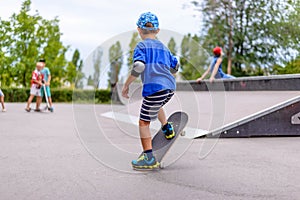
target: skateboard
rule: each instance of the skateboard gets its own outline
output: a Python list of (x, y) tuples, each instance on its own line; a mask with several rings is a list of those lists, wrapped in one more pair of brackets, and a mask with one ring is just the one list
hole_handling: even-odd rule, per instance
[(163, 162), (164, 158), (168, 153), (170, 149), (175, 142), (179, 137), (179, 135), (184, 136), (184, 129), (187, 124), (188, 120), (188, 115), (184, 112), (179, 112), (181, 111), (173, 113), (168, 119), (168, 122), (172, 123), (173, 127), (174, 127), (175, 135), (173, 139), (169, 140), (166, 139), (164, 134), (161, 129), (156, 133), (152, 140), (152, 147), (153, 153), (158, 163), (159, 162), (160, 163), (160, 167), (161, 169), (165, 167)]

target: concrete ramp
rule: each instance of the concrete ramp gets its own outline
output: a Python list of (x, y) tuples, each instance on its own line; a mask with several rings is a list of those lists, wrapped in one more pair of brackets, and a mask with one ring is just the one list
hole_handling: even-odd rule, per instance
[(300, 96), (298, 96), (293, 98), (279, 104), (275, 105), (271, 107), (238, 120), (216, 129), (208, 132), (202, 135), (198, 135), (197, 138), (204, 136), (211, 137), (233, 138), (234, 137), (245, 137), (268, 136), (300, 136)]
[[(224, 94), (224, 99), (220, 102), (230, 102), (224, 104), (226, 112), (225, 118), (219, 119), (225, 121), (220, 126), (212, 127), (206, 126), (206, 124), (210, 125), (210, 120), (215, 120), (212, 114), (214, 106), (218, 106), (218, 102), (211, 105), (211, 102), (214, 92), (200, 92), (196, 91), (192, 92), (190, 90), (184, 91), (177, 91), (179, 104), (174, 100), (174, 104), (168, 104), (166, 108), (170, 107), (169, 113), (180, 108), (188, 113), (194, 121), (192, 119), (189, 125), (194, 130), (202, 130), (200, 131), (196, 131), (192, 138), (206, 137), (220, 137), (225, 138), (271, 136), (300, 136), (300, 97), (298, 92), (291, 93), (286, 91), (280, 92), (260, 92), (237, 92), (235, 91)], [(118, 83), (116, 93), (123, 105), (134, 107), (141, 106), (135, 102), (141, 103), (140, 102), (142, 98), (141, 96), (142, 86), (140, 83), (135, 83), (130, 86), (129, 94), (131, 99), (126, 99), (121, 96), (122, 85)], [(248, 98), (245, 94), (249, 94)], [(193, 102), (195, 105), (191, 106)], [(242, 95), (236, 95), (240, 93)]]

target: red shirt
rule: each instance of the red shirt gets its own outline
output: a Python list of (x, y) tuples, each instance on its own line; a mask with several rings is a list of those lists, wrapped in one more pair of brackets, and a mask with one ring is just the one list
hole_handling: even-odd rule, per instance
[(41, 72), (36, 69), (32, 72), (31, 87), (33, 87), (34, 86), (38, 88), (40, 86), (38, 84), (34, 83), (35, 79), (36, 81), (40, 81), (43, 80), (43, 76)]

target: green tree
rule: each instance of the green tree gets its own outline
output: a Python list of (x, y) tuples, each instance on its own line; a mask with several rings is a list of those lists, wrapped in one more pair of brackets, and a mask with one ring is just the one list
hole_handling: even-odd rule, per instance
[(94, 86), (94, 81), (91, 75), (88, 76), (87, 85), (90, 86)]
[(233, 67), (233, 74), (237, 76), (245, 76), (245, 68), (254, 70), (253, 74), (260, 74), (261, 69), (270, 67), (277, 63), (285, 62), (288, 59), (292, 59), (294, 54), (293, 50), (299, 51), (300, 34), (299, 21), (299, 0), (272, 0), (268, 1), (262, 0), (253, 1), (249, 0), (213, 0), (215, 1), (206, 0), (202, 1), (196, 0), (192, 2), (195, 7), (202, 12), (203, 18), (203, 26), (201, 38), (201, 44), (210, 51), (216, 45), (222, 46), (226, 56), (223, 63), (227, 62), (228, 71), (231, 71), (231, 62)]
[(140, 40), (139, 36), (137, 32), (134, 32), (132, 36), (131, 40), (129, 44), (129, 54), (127, 60), (127, 64), (130, 70), (131, 66), (132, 68), (133, 62), (133, 56), (134, 50), (136, 46)]
[(80, 53), (78, 49), (76, 49), (73, 54), (72, 59), (68, 64), (66, 70), (66, 76), (65, 80), (70, 83), (72, 88), (82, 88), (83, 86), (82, 80), (84, 77), (84, 73), (82, 72), (83, 62), (81, 58), (80, 57)]
[(168, 47), (172, 54), (175, 55), (177, 54), (177, 49), (175, 40), (172, 36), (170, 40), (168, 43)]
[(63, 45), (61, 41), (61, 33), (59, 27), (59, 21), (57, 18), (50, 20), (43, 19), (38, 12), (32, 15), (30, 13), (31, 0), (27, 0), (22, 3), (20, 12), (11, 16), (8, 21), (0, 20), (1, 41), (0, 44), (0, 61), (1, 65), (0, 67), (2, 83), (7, 86), (29, 86), (31, 76), (31, 72), (35, 69), (35, 64), (39, 57), (44, 57), (47, 61), (47, 65), (50, 69), (52, 74), (52, 86), (57, 87), (63, 84), (62, 79), (65, 74), (65, 67), (67, 62), (65, 57), (65, 53), (69, 49)]
[(118, 40), (116, 43), (112, 45), (109, 49), (109, 59), (111, 68), (108, 75), (110, 80), (109, 80), (111, 84), (114, 84), (118, 82), (118, 78), (120, 71), (121, 68), (123, 63), (123, 54), (120, 42)]
[(208, 60), (209, 62), (208, 56), (205, 52), (205, 51), (200, 45), (199, 41), (199, 37), (195, 35), (193, 37), (189, 34), (185, 36), (184, 37), (181, 43), (181, 61), (180, 59), (181, 67), (182, 69), (181, 74), (183, 78), (189, 80), (193, 80), (200, 77), (200, 76), (204, 71), (205, 66), (209, 65)]
[(291, 74), (300, 73), (300, 54), (297, 58), (289, 62), (284, 66), (277, 65), (273, 66), (272, 71), (273, 74)]
[(11, 30), (10, 22), (8, 21), (1, 20), (1, 17), (0, 20), (0, 80), (1, 86), (10, 86), (11, 84), (14, 80), (10, 66), (13, 61), (13, 57), (12, 59), (9, 55), (9, 48), (11, 45), (13, 41), (11, 38), (10, 34)]
[(92, 77), (93, 83), (92, 85), (97, 89), (99, 86), (100, 78), (101, 68), (101, 64), (103, 53), (102, 49), (98, 48), (94, 51), (93, 56), (93, 60), (94, 72)]

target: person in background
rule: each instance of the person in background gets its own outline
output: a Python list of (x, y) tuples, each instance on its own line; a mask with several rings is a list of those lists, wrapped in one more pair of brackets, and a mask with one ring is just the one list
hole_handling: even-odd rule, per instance
[[(51, 74), (49, 68), (46, 67), (46, 60), (44, 59), (40, 59), (39, 62), (42, 63), (43, 67), (42, 66), (41, 74), (43, 75), (44, 85), (45, 83), (45, 88), (47, 94), (48, 100), (50, 107), (49, 109), (52, 113), (54, 110), (52, 102), (50, 87), (51, 79)], [(42, 98), (40, 98), (38, 102), (37, 100), (37, 107), (39, 107), (42, 101)], [(44, 95), (44, 90), (42, 87), (41, 89), (41, 97), (45, 96)]]
[[(39, 62), (38, 62), (36, 66), (36, 69), (33, 71), (32, 76), (31, 82), (30, 95), (27, 102), (27, 107), (24, 109), (28, 112), (32, 111), (31, 110), (30, 105), (32, 101), (35, 96), (37, 97), (37, 103), (41, 97), (41, 86), (43, 85), (42, 81), (43, 79), (43, 75), (42, 77), (41, 71), (43, 67), (43, 63)], [(37, 111), (39, 111), (39, 107), (37, 105), (36, 110)]]
[(0, 100), (2, 107), (2, 112), (6, 112), (6, 109), (4, 103), (4, 94), (0, 88)]
[(212, 82), (216, 79), (231, 79), (235, 78), (234, 76), (224, 73), (222, 69), (222, 59), (223, 53), (221, 48), (220, 47), (216, 47), (213, 49), (213, 53), (214, 55), (213, 60), (210, 67), (207, 69), (201, 77), (197, 79), (197, 82), (201, 82), (209, 73), (211, 74), (210, 78), (210, 82)]

